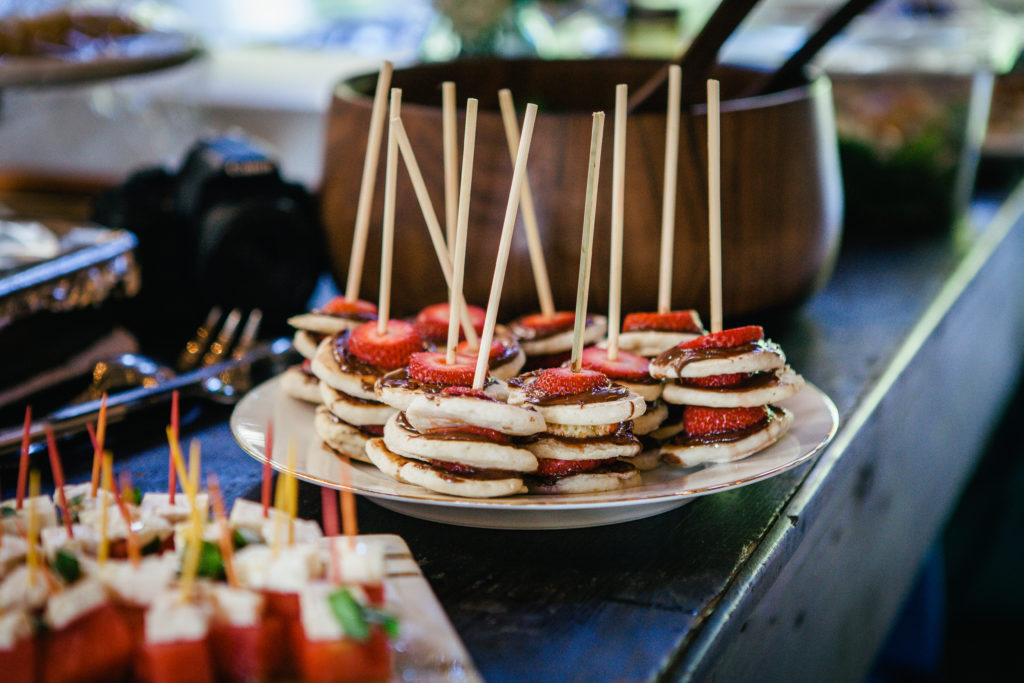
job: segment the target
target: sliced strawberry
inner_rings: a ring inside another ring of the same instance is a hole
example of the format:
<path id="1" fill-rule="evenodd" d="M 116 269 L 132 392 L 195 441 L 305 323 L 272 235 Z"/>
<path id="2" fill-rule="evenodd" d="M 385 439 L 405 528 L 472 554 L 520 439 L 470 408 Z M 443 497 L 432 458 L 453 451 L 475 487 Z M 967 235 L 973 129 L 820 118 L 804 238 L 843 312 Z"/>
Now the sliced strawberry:
<path id="1" fill-rule="evenodd" d="M 422 349 L 422 340 L 412 325 L 403 321 L 390 319 L 386 333 L 382 335 L 378 333 L 377 322 L 367 322 L 354 329 L 349 335 L 348 344 L 348 351 L 361 360 L 382 369 L 391 370 L 404 366 L 412 354 Z"/>
<path id="2" fill-rule="evenodd" d="M 358 425 L 357 429 L 367 435 L 379 437 L 383 437 L 383 425 Z"/>
<path id="3" fill-rule="evenodd" d="M 729 329 L 714 333 L 707 334 L 679 345 L 680 348 L 698 349 L 703 348 L 726 348 L 738 346 L 764 339 L 763 327 L 753 325 Z"/>
<path id="4" fill-rule="evenodd" d="M 469 386 L 446 386 L 441 393 L 442 396 L 448 396 L 469 397 L 492 401 L 497 400 L 489 396 L 481 389 L 474 389 Z"/>
<path id="5" fill-rule="evenodd" d="M 492 429 L 471 425 L 460 425 L 456 427 L 446 427 L 431 429 L 424 433 L 424 435 L 442 437 L 461 437 L 471 439 L 475 437 L 494 442 L 505 444 L 509 443 L 510 439 L 507 435 Z"/>
<path id="6" fill-rule="evenodd" d="M 605 461 L 600 459 L 596 460 L 564 460 L 543 458 L 538 460 L 538 468 L 535 474 L 543 476 L 565 476 L 589 471 L 597 468 Z"/>
<path id="7" fill-rule="evenodd" d="M 415 319 L 415 327 L 423 338 L 430 341 L 441 342 L 447 339 L 450 312 L 450 307 L 448 303 L 438 303 L 422 309 Z M 485 310 L 477 306 L 467 305 L 468 311 L 472 325 L 478 334 L 482 332 L 486 315 Z"/>
<path id="8" fill-rule="evenodd" d="M 603 374 L 595 370 L 585 369 L 575 372 L 570 368 L 559 367 L 544 369 L 534 382 L 532 386 L 535 391 L 550 396 L 560 396 L 586 393 L 609 384 L 608 378 Z"/>
<path id="9" fill-rule="evenodd" d="M 750 373 L 732 373 L 730 374 L 715 375 L 703 377 L 689 378 L 684 379 L 687 384 L 700 387 L 725 387 L 738 385 L 750 376 Z"/>
<path id="10" fill-rule="evenodd" d="M 618 351 L 617 360 L 609 360 L 607 356 L 607 350 L 594 347 L 588 347 L 583 349 L 581 358 L 583 367 L 599 371 L 614 381 L 620 381 L 633 382 L 642 381 L 649 378 L 649 359 L 623 351 Z"/>
<path id="11" fill-rule="evenodd" d="M 575 321 L 575 313 L 570 311 L 558 311 L 549 316 L 539 313 L 523 316 L 513 321 L 510 326 L 517 335 L 525 339 L 542 338 L 572 329 Z"/>
<path id="12" fill-rule="evenodd" d="M 768 413 L 765 406 L 730 408 L 713 408 L 698 406 L 685 406 L 683 418 L 686 433 L 691 436 L 697 436 L 726 433 L 741 430 L 756 424 L 765 419 Z"/>
<path id="13" fill-rule="evenodd" d="M 409 376 L 423 383 L 449 386 L 454 385 L 471 386 L 474 378 L 475 366 L 467 361 L 465 357 L 456 356 L 456 362 L 450 365 L 446 363 L 446 354 L 437 352 L 419 352 L 414 354 L 409 358 L 408 367 Z"/>
<path id="14" fill-rule="evenodd" d="M 438 460 L 434 459 L 428 459 L 429 463 L 437 468 L 457 474 L 473 474 L 479 471 L 479 468 L 474 467 L 458 463 Z"/>
<path id="15" fill-rule="evenodd" d="M 705 331 L 702 325 L 697 311 L 691 309 L 687 310 L 669 311 L 664 313 L 652 312 L 631 313 L 626 316 L 623 322 L 623 331 L 645 330 L 683 332 L 689 332 L 703 335 Z"/>
<path id="16" fill-rule="evenodd" d="M 337 316 L 363 318 L 369 320 L 376 320 L 378 312 L 378 307 L 374 304 L 370 302 L 362 300 L 349 300 L 342 296 L 336 296 L 327 302 L 320 310 L 320 312 Z"/>

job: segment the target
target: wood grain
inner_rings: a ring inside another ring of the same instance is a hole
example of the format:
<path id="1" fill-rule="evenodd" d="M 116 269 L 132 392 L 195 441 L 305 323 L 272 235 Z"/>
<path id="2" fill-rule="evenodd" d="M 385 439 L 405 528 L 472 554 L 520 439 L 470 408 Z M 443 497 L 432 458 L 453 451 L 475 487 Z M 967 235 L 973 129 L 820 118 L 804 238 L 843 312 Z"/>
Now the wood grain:
<path id="1" fill-rule="evenodd" d="M 467 251 L 466 298 L 475 305 L 485 301 L 495 255 L 511 174 L 497 98 L 499 88 L 510 87 L 520 107 L 531 101 L 540 105 L 529 171 L 556 306 L 562 310 L 572 308 L 585 187 L 591 111 L 613 109 L 615 84 L 640 85 L 661 63 L 641 60 L 594 60 L 583 62 L 522 61 L 468 61 L 395 70 L 392 84 L 403 89 L 403 123 L 416 149 L 433 200 L 439 207 L 443 197 L 441 108 L 436 106 L 442 81 L 455 80 L 462 95 L 480 99 L 476 164 Z M 748 71 L 724 68 L 714 74 L 722 81 L 722 153 L 724 308 L 727 319 L 796 305 L 821 287 L 828 278 L 839 243 L 842 200 L 829 82 L 823 80 L 779 93 L 743 100 L 729 101 L 754 76 Z M 652 99 L 630 117 L 627 135 L 623 312 L 656 309 L 665 114 L 664 97 Z M 322 198 L 330 261 L 335 278 L 344 282 L 363 152 L 375 73 L 339 84 L 329 113 Z M 672 306 L 708 312 L 706 146 L 704 106 L 686 102 L 703 99 L 703 93 L 683 93 Z M 395 315 L 411 315 L 424 305 L 445 300 L 446 291 L 407 177 L 399 174 L 393 306 Z M 524 234 L 513 241 L 500 317 L 539 310 Z M 606 174 L 600 187 L 590 309 L 598 313 L 607 310 L 611 176 Z M 381 206 L 375 206 L 368 245 L 369 255 L 380 249 Z M 376 282 L 373 257 L 367 258 L 366 283 Z M 611 144 L 607 144 L 603 161 L 610 164 Z"/>

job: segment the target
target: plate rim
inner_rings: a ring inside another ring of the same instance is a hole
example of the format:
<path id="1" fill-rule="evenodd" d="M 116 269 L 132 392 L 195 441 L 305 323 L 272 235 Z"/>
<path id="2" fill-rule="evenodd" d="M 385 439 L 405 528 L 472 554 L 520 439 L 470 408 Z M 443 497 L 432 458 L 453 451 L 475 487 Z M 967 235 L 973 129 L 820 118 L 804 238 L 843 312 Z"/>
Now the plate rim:
<path id="1" fill-rule="evenodd" d="M 803 391 L 813 392 L 821 403 L 831 422 L 830 427 L 813 447 L 791 460 L 740 481 L 725 482 L 695 489 L 680 489 L 640 495 L 641 486 L 621 490 L 627 497 L 619 499 L 575 501 L 566 496 L 545 496 L 539 500 L 533 497 L 516 496 L 482 499 L 467 498 L 463 499 L 426 492 L 434 497 L 413 497 L 403 493 L 378 491 L 331 481 L 306 473 L 294 471 L 289 473 L 304 481 L 338 490 L 348 490 L 371 499 L 383 499 L 418 505 L 430 505 L 458 509 L 516 510 L 526 512 L 574 511 L 599 508 L 603 509 L 651 504 L 673 500 L 685 500 L 739 488 L 765 480 L 801 465 L 821 453 L 836 436 L 839 426 L 839 414 L 834 402 L 827 394 L 811 382 L 806 382 Z M 281 374 L 265 381 L 246 394 L 234 408 L 229 420 L 232 437 L 245 453 L 262 464 L 268 463 L 265 455 L 249 445 L 238 433 L 238 416 L 247 401 L 255 401 L 260 392 L 280 394 Z M 287 464 L 271 458 L 269 465 L 278 472 L 289 472 Z M 353 463 L 353 466 L 373 467 L 364 463 Z"/>

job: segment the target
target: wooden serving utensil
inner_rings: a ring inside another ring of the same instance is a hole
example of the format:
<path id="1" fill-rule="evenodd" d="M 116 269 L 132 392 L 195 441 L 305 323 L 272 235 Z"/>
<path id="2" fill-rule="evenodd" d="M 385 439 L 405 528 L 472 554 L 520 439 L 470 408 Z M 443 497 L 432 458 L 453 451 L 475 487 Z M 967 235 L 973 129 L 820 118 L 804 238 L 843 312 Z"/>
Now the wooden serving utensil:
<path id="1" fill-rule="evenodd" d="M 778 69 L 765 75 L 763 79 L 752 82 L 744 91 L 741 96 L 753 96 L 781 90 L 797 85 L 804 69 L 830 40 L 841 32 L 851 21 L 874 5 L 878 0 L 847 0 L 821 23 L 800 48 L 789 57 Z"/>
<path id="2" fill-rule="evenodd" d="M 628 108 L 631 113 L 664 85 L 667 79 L 669 66 L 675 64 L 682 68 L 682 93 L 697 92 L 697 87 L 705 82 L 722 46 L 757 3 L 759 0 L 723 0 L 681 56 L 658 70 L 653 76 L 636 90 L 629 100 Z"/>

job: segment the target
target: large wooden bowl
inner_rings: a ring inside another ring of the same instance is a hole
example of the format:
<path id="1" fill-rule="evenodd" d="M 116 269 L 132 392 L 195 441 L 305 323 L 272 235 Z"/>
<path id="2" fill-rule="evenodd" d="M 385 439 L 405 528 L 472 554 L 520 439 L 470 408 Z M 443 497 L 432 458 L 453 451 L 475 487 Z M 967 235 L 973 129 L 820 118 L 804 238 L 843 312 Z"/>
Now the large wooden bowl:
<path id="1" fill-rule="evenodd" d="M 520 109 L 530 100 L 540 106 L 527 167 L 557 307 L 570 310 L 575 303 L 592 111 L 607 111 L 589 311 L 602 313 L 607 309 L 614 85 L 624 82 L 633 90 L 662 65 L 655 61 L 618 59 L 585 61 L 463 61 L 395 70 L 392 86 L 403 88 L 402 116 L 443 226 L 444 218 L 442 149 L 441 82 L 454 80 L 460 102 L 475 96 L 480 102 L 465 287 L 468 302 L 486 305 L 511 178 L 511 166 L 497 103 L 497 90 L 510 87 Z M 829 275 L 839 243 L 842 199 L 830 85 L 824 77 L 793 89 L 754 98 L 730 99 L 752 77 L 749 71 L 727 67 L 715 75 L 721 80 L 722 195 L 724 310 L 731 320 L 798 304 L 822 285 Z M 628 118 L 622 306 L 625 312 L 656 309 L 664 153 L 665 101 L 652 100 Z M 376 73 L 342 82 L 335 92 L 329 118 L 322 196 L 330 263 L 337 282 L 344 287 Z M 706 117 L 702 104 L 685 106 L 680 141 L 672 307 L 700 309 L 707 321 L 709 299 Z M 446 298 L 445 284 L 408 177 L 399 163 L 392 311 L 401 316 Z M 522 223 L 517 226 L 502 297 L 501 319 L 539 309 Z M 378 290 L 385 154 L 382 150 L 361 298 L 375 299 Z M 704 100 L 702 91 L 683 98 Z"/>

